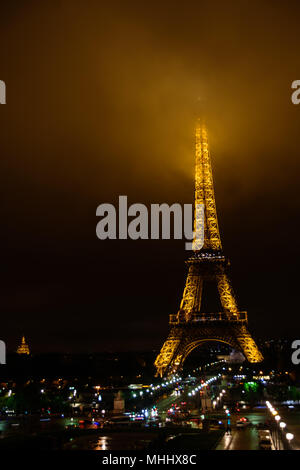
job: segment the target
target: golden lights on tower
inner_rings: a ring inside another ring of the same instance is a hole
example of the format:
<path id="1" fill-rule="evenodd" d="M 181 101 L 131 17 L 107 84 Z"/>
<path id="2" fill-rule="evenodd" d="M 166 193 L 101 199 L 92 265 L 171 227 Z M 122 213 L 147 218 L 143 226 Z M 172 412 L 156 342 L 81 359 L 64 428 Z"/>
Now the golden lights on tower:
<path id="1" fill-rule="evenodd" d="M 21 343 L 18 347 L 17 350 L 17 354 L 24 355 L 28 355 L 30 354 L 30 350 L 28 344 L 26 343 L 25 336 L 22 336 Z"/>
<path id="2" fill-rule="evenodd" d="M 218 222 L 214 190 L 211 159 L 209 151 L 207 131 L 205 123 L 199 119 L 196 124 L 195 135 L 195 196 L 194 233 L 198 233 L 199 225 L 204 224 L 204 244 L 195 238 L 192 246 L 193 254 L 187 261 L 189 269 L 178 314 L 170 314 L 170 322 L 171 329 L 169 335 L 156 359 L 155 364 L 158 375 L 162 376 L 177 372 L 182 366 L 187 356 L 204 341 L 217 341 L 225 343 L 238 350 L 242 351 L 248 361 L 254 363 L 262 361 L 263 357 L 248 330 L 247 325 L 247 313 L 239 310 L 229 278 L 227 274 L 228 260 L 223 254 Z M 206 313 L 202 311 L 203 284 L 212 281 L 216 283 L 222 308 L 221 312 Z M 200 205 L 204 206 L 204 214 L 197 210 Z"/>

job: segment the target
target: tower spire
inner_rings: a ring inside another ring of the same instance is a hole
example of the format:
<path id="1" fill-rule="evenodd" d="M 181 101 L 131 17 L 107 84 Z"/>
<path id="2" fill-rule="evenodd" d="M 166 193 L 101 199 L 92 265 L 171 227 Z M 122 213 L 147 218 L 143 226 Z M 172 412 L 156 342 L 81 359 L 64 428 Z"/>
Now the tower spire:
<path id="1" fill-rule="evenodd" d="M 195 232 L 198 222 L 199 212 L 196 211 L 197 204 L 204 204 L 204 242 L 203 249 L 222 250 L 222 245 L 219 230 L 216 206 L 214 191 L 212 168 L 208 142 L 208 136 L 206 124 L 203 118 L 198 118 L 196 123 L 195 136 L 195 207 L 194 228 Z M 194 251 L 198 251 L 197 246 L 194 247 Z"/>

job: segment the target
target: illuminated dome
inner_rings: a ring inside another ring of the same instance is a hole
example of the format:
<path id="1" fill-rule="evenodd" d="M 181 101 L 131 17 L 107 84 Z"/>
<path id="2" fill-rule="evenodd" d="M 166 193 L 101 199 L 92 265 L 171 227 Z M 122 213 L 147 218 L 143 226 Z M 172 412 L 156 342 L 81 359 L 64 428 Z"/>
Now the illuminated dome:
<path id="1" fill-rule="evenodd" d="M 26 342 L 25 337 L 26 336 L 23 336 L 21 342 L 22 343 L 18 346 L 17 351 L 18 354 L 24 354 L 29 355 L 30 353 L 29 347 Z"/>

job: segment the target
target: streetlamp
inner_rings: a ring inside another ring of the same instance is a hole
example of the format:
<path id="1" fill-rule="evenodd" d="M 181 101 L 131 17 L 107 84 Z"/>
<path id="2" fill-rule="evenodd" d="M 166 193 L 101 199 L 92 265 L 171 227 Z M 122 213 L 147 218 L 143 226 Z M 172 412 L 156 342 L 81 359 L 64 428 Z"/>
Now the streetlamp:
<path id="1" fill-rule="evenodd" d="M 288 433 L 287 432 L 286 437 L 290 445 L 291 440 L 295 437 L 294 436 L 292 433 Z"/>
<path id="2" fill-rule="evenodd" d="M 282 421 L 279 423 L 280 431 L 280 437 L 281 443 L 283 446 L 284 449 L 283 431 L 285 429 L 286 425 L 286 423 Z"/>
<path id="3" fill-rule="evenodd" d="M 280 448 L 280 440 L 279 431 L 277 427 L 275 428 L 276 440 L 276 450 L 278 445 L 278 451 Z M 275 419 L 278 424 L 279 424 L 279 422 L 281 418 L 278 414 L 274 416 Z"/>

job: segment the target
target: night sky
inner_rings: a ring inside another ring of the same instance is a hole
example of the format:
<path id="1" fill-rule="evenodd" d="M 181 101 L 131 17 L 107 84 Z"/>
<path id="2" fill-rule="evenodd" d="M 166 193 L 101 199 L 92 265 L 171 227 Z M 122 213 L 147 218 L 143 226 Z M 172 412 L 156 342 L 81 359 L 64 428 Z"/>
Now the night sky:
<path id="1" fill-rule="evenodd" d="M 129 203 L 193 203 L 193 194 L 195 102 L 205 99 L 220 229 L 224 248 L 232 263 L 231 276 L 240 307 L 248 311 L 251 330 L 256 338 L 288 336 L 297 339 L 300 333 L 298 306 L 299 212 L 300 107 L 291 103 L 291 82 L 300 78 L 299 32 L 300 4 L 295 1 L 157 2 L 53 0 L 33 1 L 2 2 L 0 9 L 0 77 L 7 85 L 7 104 L 0 107 L 1 164 L 1 263 L 1 339 L 14 351 L 22 334 L 26 335 L 33 352 L 63 351 L 70 352 L 111 351 L 159 348 L 168 333 L 168 315 L 178 310 L 186 275 L 184 241 L 111 240 L 102 242 L 96 238 L 96 207 L 103 202 L 117 203 L 119 195 L 127 195 Z"/>

